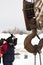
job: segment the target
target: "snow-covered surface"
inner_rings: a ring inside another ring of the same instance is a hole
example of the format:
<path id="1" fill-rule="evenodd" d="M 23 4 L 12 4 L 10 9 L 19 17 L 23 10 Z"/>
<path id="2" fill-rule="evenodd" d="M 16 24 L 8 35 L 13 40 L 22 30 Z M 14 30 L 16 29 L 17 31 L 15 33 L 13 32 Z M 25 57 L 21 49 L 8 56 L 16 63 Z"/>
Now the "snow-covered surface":
<path id="1" fill-rule="evenodd" d="M 13 65 L 34 65 L 34 55 L 28 52 L 24 49 L 24 39 L 26 38 L 27 34 L 19 35 L 20 34 L 15 34 L 15 36 L 16 36 L 18 40 L 17 41 L 17 45 L 15 46 L 16 50 L 15 48 L 15 53 L 20 53 L 20 55 L 15 55 L 15 59 L 13 63 Z M 39 40 L 36 36 L 35 38 L 33 38 L 31 42 L 32 42 L 33 45 L 38 44 Z M 11 35 L 9 34 L 8 34 L 0 33 L 0 39 L 3 38 L 7 38 Z M 37 65 L 40 65 L 39 59 L 39 55 L 37 53 L 37 62 L 36 60 Z M 41 52 L 42 62 L 43 60 L 43 47 L 42 49 L 42 54 Z M 43 38 L 43 33 L 39 35 L 41 39 L 42 38 Z M 0 65 L 3 65 L 3 63 L 2 61 Z M 27 58 L 24 57 L 27 56 Z M 42 64 L 43 65 L 43 61 Z M 24 58 L 25 58 L 25 59 L 24 60 Z"/>
<path id="2" fill-rule="evenodd" d="M 9 33 L 0 33 L 0 39 L 3 38 L 7 39 L 10 35 Z"/>

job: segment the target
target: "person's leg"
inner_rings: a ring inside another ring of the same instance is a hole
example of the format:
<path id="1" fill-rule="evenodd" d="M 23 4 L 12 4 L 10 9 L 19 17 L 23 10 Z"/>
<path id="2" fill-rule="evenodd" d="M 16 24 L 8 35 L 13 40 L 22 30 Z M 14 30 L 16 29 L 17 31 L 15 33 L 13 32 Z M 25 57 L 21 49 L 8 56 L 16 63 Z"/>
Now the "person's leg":
<path id="1" fill-rule="evenodd" d="M 3 65 L 12 65 L 12 62 L 4 62 Z"/>
<path id="2" fill-rule="evenodd" d="M 9 62 L 8 65 L 12 65 L 12 62 Z"/>
<path id="3" fill-rule="evenodd" d="M 7 65 L 7 62 L 3 62 L 3 65 Z"/>
<path id="4" fill-rule="evenodd" d="M 0 58 L 0 64 L 1 62 L 1 56 Z"/>
<path id="5" fill-rule="evenodd" d="M 12 65 L 12 62 L 8 62 L 8 64 L 6 65 Z"/>

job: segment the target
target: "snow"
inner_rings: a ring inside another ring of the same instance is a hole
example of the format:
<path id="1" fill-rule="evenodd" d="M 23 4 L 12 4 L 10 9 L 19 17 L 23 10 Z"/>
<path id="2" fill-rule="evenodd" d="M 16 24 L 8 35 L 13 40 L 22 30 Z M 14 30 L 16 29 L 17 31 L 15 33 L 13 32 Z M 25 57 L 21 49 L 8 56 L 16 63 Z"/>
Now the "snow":
<path id="1" fill-rule="evenodd" d="M 15 46 L 16 50 L 15 48 L 15 53 L 20 53 L 20 55 L 15 55 L 15 59 L 13 63 L 13 65 L 32 65 L 30 64 L 34 65 L 34 55 L 28 52 L 26 52 L 28 51 L 24 49 L 24 39 L 26 38 L 27 34 L 19 35 L 21 34 L 15 34 L 15 36 L 16 36 L 18 40 L 17 41 L 17 45 Z M 36 36 L 35 38 L 33 38 L 31 42 L 32 42 L 33 45 L 38 44 L 39 40 Z M 0 39 L 3 38 L 7 38 L 11 35 L 9 34 L 8 34 L 0 33 Z M 40 65 L 39 54 L 37 54 L 36 59 L 37 57 L 36 65 Z M 41 56 L 42 61 L 43 59 L 43 47 L 42 49 L 41 52 L 42 50 Z M 41 38 L 43 38 L 43 33 L 38 36 Z M 3 65 L 3 63 L 2 61 L 0 65 Z M 42 64 L 43 65 L 43 61 Z M 2 60 L 2 59 L 1 58 L 1 60 Z"/>

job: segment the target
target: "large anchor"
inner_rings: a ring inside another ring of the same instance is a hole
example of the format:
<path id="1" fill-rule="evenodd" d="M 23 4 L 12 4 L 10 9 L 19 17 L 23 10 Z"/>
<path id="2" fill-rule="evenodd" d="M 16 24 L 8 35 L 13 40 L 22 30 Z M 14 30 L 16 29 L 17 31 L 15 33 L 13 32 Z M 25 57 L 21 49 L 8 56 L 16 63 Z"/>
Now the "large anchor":
<path id="1" fill-rule="evenodd" d="M 24 43 L 24 48 L 29 52 L 34 54 L 34 59 L 35 57 L 34 62 L 35 60 L 34 65 L 36 65 L 36 58 L 37 52 L 39 54 L 40 64 L 41 65 L 42 65 L 41 58 L 41 50 L 43 46 L 43 37 L 41 40 L 37 33 L 37 29 L 41 30 L 43 27 L 43 20 L 41 16 L 42 16 L 41 14 L 39 18 L 38 15 L 36 17 L 36 12 L 35 8 L 37 8 L 39 9 L 38 6 L 36 7 L 36 3 L 41 0 L 36 1 L 38 0 L 35 0 L 35 2 L 28 2 L 25 0 L 23 0 L 23 9 L 24 17 L 26 25 L 26 29 L 30 31 L 32 31 L 32 33 L 25 38 Z M 40 41 L 39 41 L 38 45 L 32 45 L 31 41 L 36 35 Z M 37 18 L 38 16 L 38 20 Z M 41 5 L 41 7 L 42 7 L 42 6 Z M 41 18 L 41 19 L 40 20 L 40 18 Z"/>

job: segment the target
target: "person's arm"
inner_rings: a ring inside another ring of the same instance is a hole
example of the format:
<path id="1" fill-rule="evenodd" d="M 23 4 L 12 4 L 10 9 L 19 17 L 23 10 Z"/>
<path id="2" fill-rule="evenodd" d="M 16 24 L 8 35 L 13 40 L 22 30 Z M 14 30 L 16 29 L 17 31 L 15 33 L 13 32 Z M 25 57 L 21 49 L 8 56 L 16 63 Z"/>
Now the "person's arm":
<path id="1" fill-rule="evenodd" d="M 18 45 L 17 44 L 17 38 L 15 38 L 14 41 L 14 46 Z"/>

